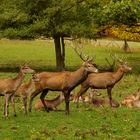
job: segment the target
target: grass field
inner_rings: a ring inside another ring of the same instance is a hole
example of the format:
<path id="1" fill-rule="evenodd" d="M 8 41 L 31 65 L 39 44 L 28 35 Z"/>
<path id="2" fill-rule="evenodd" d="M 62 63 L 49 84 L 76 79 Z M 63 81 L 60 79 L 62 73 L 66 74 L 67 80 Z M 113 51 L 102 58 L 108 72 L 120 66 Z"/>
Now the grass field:
<path id="1" fill-rule="evenodd" d="M 8 118 L 3 118 L 3 96 L 0 99 L 1 106 L 0 107 L 0 139 L 5 140 L 21 140 L 19 139 L 28 140 L 63 140 L 77 140 L 81 139 L 96 140 L 140 140 L 140 109 L 136 108 L 132 108 L 132 109 L 124 107 L 116 108 L 104 107 L 106 108 L 96 108 L 92 106 L 84 107 L 81 103 L 79 108 L 77 109 L 75 105 L 72 102 L 70 105 L 71 114 L 68 116 L 64 115 L 64 111 L 57 112 L 53 112 L 47 113 L 43 111 L 34 111 L 25 116 L 23 112 L 22 103 L 16 98 L 16 103 L 17 117 L 13 117 L 12 112 L 11 106 L 9 107 L 10 111 L 10 114 Z M 45 70 L 55 70 L 55 56 L 54 49 L 52 41 L 17 41 L 1 40 L 0 43 L 0 66 L 1 70 L 6 69 L 11 70 L 26 62 L 29 62 L 31 67 L 35 69 L 40 71 Z M 125 54 L 129 63 L 133 69 L 132 73 L 127 74 L 123 78 L 113 89 L 113 98 L 120 101 L 128 94 L 135 92 L 140 86 L 140 63 L 139 65 L 140 57 L 140 48 L 139 43 L 130 42 L 131 48 L 132 53 Z M 95 62 L 100 65 L 105 67 L 106 63 L 105 58 L 109 56 L 109 52 L 115 53 L 120 56 L 124 54 L 120 48 L 116 47 L 100 47 L 89 44 L 84 44 L 84 51 L 90 55 L 96 54 Z M 67 41 L 66 46 L 66 69 L 70 70 L 74 70 L 80 66 L 82 62 L 72 49 Z M 13 77 L 18 73 L 10 73 L 0 72 L 0 77 Z M 60 93 L 57 92 L 49 92 L 47 98 L 52 98 Z M 107 96 L 105 89 L 100 91 L 102 95 Z M 60 109 L 64 110 L 65 104 L 63 103 L 60 107 Z M 26 81 L 29 79 L 30 75 L 26 76 Z M 34 103 L 40 98 L 36 97 Z M 79 89 L 78 87 L 75 89 L 76 93 Z"/>

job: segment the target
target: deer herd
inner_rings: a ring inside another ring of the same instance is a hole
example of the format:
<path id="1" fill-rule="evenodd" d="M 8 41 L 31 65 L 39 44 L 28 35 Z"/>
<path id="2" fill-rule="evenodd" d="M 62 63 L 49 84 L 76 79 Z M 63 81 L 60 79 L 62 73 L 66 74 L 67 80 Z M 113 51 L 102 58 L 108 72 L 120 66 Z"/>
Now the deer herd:
<path id="1" fill-rule="evenodd" d="M 84 62 L 83 63 L 80 68 L 72 72 L 68 71 L 56 72 L 43 72 L 37 73 L 27 65 L 21 66 L 19 72 L 15 78 L 0 78 L 0 96 L 4 96 L 4 117 L 7 117 L 9 113 L 8 112 L 9 101 L 11 101 L 12 106 L 15 117 L 16 115 L 15 105 L 14 98 L 17 97 L 21 97 L 23 103 L 25 114 L 28 112 L 27 107 L 27 102 L 29 99 L 29 112 L 32 112 L 32 107 L 33 101 L 36 96 L 40 94 L 40 100 L 35 104 L 34 108 L 35 110 L 44 109 L 48 112 L 51 110 L 57 110 L 57 106 L 61 104 L 65 100 L 65 113 L 68 114 L 70 113 L 69 108 L 69 102 L 71 101 L 75 102 L 76 106 L 79 107 L 79 101 L 83 102 L 84 105 L 91 104 L 97 107 L 103 107 L 107 105 L 114 107 L 118 107 L 124 105 L 130 107 L 140 107 L 140 99 L 139 101 L 140 93 L 140 89 L 135 93 L 124 98 L 120 104 L 116 101 L 112 99 L 112 90 L 115 85 L 122 79 L 124 74 L 132 70 L 132 68 L 127 65 L 127 63 L 116 57 L 117 60 L 120 64 L 116 72 L 98 72 L 98 70 L 93 64 L 91 58 L 87 57 L 83 57 L 82 53 L 80 53 L 75 49 L 76 52 Z M 48 91 L 60 91 L 61 93 L 55 99 L 49 100 L 45 99 L 46 95 L 47 95 Z M 108 99 L 101 97 L 97 89 L 106 89 L 107 91 Z M 27 73 L 31 73 L 32 75 L 27 84 L 23 82 L 24 78 Z M 76 94 L 73 90 L 80 85 L 80 91 Z M 87 96 L 82 95 L 88 91 L 89 93 Z M 88 90 L 90 88 L 91 89 L 90 93 Z"/>

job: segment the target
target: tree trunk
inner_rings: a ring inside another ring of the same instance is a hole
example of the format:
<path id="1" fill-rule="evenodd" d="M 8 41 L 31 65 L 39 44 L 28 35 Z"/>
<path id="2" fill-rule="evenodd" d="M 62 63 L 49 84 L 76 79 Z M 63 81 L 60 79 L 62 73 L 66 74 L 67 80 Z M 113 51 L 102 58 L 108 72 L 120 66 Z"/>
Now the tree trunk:
<path id="1" fill-rule="evenodd" d="M 61 53 L 62 59 L 62 66 L 64 70 L 65 67 L 65 48 L 64 37 L 61 37 L 62 50 L 62 55 Z"/>
<path id="2" fill-rule="evenodd" d="M 55 47 L 56 59 L 56 67 L 57 71 L 61 71 L 64 70 L 65 62 L 64 64 L 65 56 L 65 51 L 64 38 L 59 35 L 55 35 L 54 38 Z"/>
<path id="3" fill-rule="evenodd" d="M 130 49 L 126 39 L 124 39 L 124 43 L 123 48 L 124 52 L 127 52 L 125 53 L 130 52 Z"/>

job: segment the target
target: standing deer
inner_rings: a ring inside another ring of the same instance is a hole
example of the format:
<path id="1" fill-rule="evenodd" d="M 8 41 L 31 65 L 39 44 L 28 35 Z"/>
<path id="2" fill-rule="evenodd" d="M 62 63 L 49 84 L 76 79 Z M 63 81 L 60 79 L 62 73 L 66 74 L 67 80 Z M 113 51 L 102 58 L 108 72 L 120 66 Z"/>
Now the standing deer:
<path id="1" fill-rule="evenodd" d="M 29 111 L 31 112 L 33 99 L 40 93 L 42 93 L 41 94 L 40 98 L 47 112 L 49 112 L 49 110 L 46 104 L 45 103 L 44 99 L 47 94 L 49 90 L 54 91 L 62 91 L 64 94 L 66 107 L 65 108 L 65 113 L 68 114 L 69 114 L 69 101 L 70 93 L 72 90 L 86 79 L 89 73 L 93 72 L 97 72 L 98 71 L 91 63 L 91 59 L 89 59 L 89 56 L 86 60 L 82 57 L 82 53 L 79 54 L 79 55 L 81 59 L 85 61 L 79 69 L 73 72 L 68 71 L 58 72 L 42 72 L 37 74 L 37 76 L 40 80 L 39 83 L 37 83 L 35 84 L 36 88 L 36 90 L 31 94 L 29 107 Z M 77 51 L 76 51 L 77 53 L 79 52 Z"/>
<path id="2" fill-rule="evenodd" d="M 30 93 L 33 92 L 34 88 L 35 90 L 35 83 L 38 82 L 39 82 L 39 81 L 38 77 L 34 74 L 33 74 L 28 83 L 24 83 L 20 85 L 22 86 L 19 87 L 14 95 L 16 97 L 21 97 L 23 102 L 25 113 L 26 115 L 27 113 L 27 100 L 29 96 Z"/>
<path id="3" fill-rule="evenodd" d="M 21 67 L 19 72 L 17 76 L 14 78 L 10 78 L 0 79 L 0 95 L 3 95 L 5 99 L 4 108 L 4 116 L 6 117 L 8 116 L 8 112 L 9 100 L 11 99 L 13 109 L 14 113 L 14 116 L 16 116 L 15 106 L 14 99 L 14 95 L 16 91 L 21 84 L 23 80 L 26 73 L 34 73 L 34 70 L 33 70 L 29 67 L 26 65 L 25 65 Z"/>
<path id="4" fill-rule="evenodd" d="M 77 95 L 78 96 L 77 101 L 77 106 L 78 108 L 79 97 L 83 95 L 89 88 L 89 87 L 95 89 L 107 89 L 107 91 L 110 103 L 110 106 L 113 106 L 112 98 L 112 94 L 111 93 L 112 89 L 116 83 L 118 83 L 122 78 L 125 73 L 130 71 L 133 69 L 127 65 L 127 63 L 122 61 L 122 59 L 116 59 L 119 61 L 120 65 L 117 71 L 115 72 L 111 72 L 97 73 L 93 73 L 89 74 L 86 80 L 81 84 L 81 88 Z"/>

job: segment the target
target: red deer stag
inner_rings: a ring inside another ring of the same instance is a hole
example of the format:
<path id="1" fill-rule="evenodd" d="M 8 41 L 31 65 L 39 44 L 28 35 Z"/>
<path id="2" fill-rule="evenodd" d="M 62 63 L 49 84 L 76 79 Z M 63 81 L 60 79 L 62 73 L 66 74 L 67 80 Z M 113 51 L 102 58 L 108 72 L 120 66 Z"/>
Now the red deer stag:
<path id="1" fill-rule="evenodd" d="M 86 60 L 82 58 L 82 53 L 79 54 L 79 55 L 81 59 L 85 61 L 79 69 L 73 72 L 68 71 L 58 72 L 42 72 L 37 74 L 37 76 L 40 80 L 40 82 L 35 84 L 36 88 L 36 90 L 31 94 L 29 106 L 29 110 L 31 113 L 32 106 L 32 102 L 35 96 L 36 96 L 41 92 L 42 92 L 40 98 L 47 112 L 49 112 L 49 110 L 46 104 L 45 103 L 44 99 L 47 94 L 49 90 L 54 91 L 61 91 L 64 93 L 65 101 L 66 106 L 65 111 L 66 114 L 69 114 L 69 102 L 70 92 L 77 86 L 87 78 L 88 74 L 92 72 L 96 72 L 98 71 L 91 63 L 91 59 L 87 58 Z M 75 52 L 78 53 L 78 51 Z"/>
<path id="2" fill-rule="evenodd" d="M 81 88 L 77 95 L 78 96 L 77 101 L 77 106 L 78 108 L 79 97 L 83 95 L 89 88 L 89 87 L 95 89 L 107 89 L 108 97 L 109 97 L 110 105 L 113 106 L 112 97 L 111 91 L 115 84 L 121 80 L 124 74 L 124 73 L 128 72 L 132 70 L 132 68 L 127 65 L 127 63 L 122 61 L 122 59 L 118 59 L 116 56 L 118 63 L 119 61 L 120 65 L 117 71 L 115 72 L 111 72 L 97 73 L 93 73 L 89 74 L 86 80 L 81 84 Z"/>
<path id="3" fill-rule="evenodd" d="M 13 109 L 14 113 L 14 116 L 16 116 L 15 106 L 14 101 L 14 95 L 16 91 L 21 84 L 23 80 L 26 73 L 34 73 L 35 71 L 31 69 L 31 68 L 26 65 L 25 65 L 21 67 L 19 72 L 17 76 L 14 78 L 10 78 L 0 79 L 0 95 L 1 95 L 5 96 L 4 111 L 4 116 L 6 117 L 8 116 L 8 112 L 9 100 L 11 99 Z"/>
<path id="4" fill-rule="evenodd" d="M 14 96 L 17 97 L 21 97 L 23 102 L 25 113 L 26 115 L 27 113 L 27 100 L 31 92 L 33 92 L 33 91 L 35 88 L 35 83 L 38 82 L 39 82 L 39 81 L 38 77 L 34 74 L 33 74 L 28 83 L 23 83 L 17 90 Z"/>

